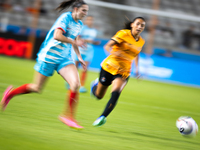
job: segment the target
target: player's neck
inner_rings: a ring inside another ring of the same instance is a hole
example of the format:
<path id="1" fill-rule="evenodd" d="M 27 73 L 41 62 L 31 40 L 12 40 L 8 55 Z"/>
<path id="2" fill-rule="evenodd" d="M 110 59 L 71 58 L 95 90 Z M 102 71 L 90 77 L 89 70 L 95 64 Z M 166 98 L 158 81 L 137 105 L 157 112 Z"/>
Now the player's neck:
<path id="1" fill-rule="evenodd" d="M 141 35 L 138 34 L 132 34 L 132 35 L 137 42 L 139 40 L 139 36 Z"/>
<path id="2" fill-rule="evenodd" d="M 75 13 L 72 13 L 72 17 L 76 23 L 77 21 L 78 23 L 78 18 L 77 20 L 76 15 Z"/>

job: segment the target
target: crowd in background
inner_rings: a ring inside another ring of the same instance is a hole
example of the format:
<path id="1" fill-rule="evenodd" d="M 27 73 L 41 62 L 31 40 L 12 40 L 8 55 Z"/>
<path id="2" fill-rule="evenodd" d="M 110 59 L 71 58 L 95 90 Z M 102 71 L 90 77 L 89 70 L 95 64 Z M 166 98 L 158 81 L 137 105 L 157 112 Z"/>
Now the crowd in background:
<path id="1" fill-rule="evenodd" d="M 175 36 L 179 31 L 174 30 L 173 26 L 169 23 L 171 22 L 166 21 L 165 24 L 160 24 L 159 21 L 155 28 L 155 33 L 154 44 L 160 46 L 164 47 L 166 50 L 166 56 L 171 56 L 171 50 L 172 52 L 174 47 L 184 50 L 189 50 L 187 51 L 195 50 L 200 51 L 200 33 L 198 33 L 198 29 L 199 30 L 197 26 L 191 24 L 188 28 L 181 31 L 180 35 L 180 39 Z M 20 14 L 27 13 L 31 15 L 36 11 L 37 11 L 37 3 L 35 3 L 31 6 L 27 7 L 24 7 L 21 2 L 21 0 L 19 0 L 15 3 L 13 3 L 9 0 L 2 0 L 0 3 L 0 10 L 5 12 L 22 13 Z M 11 33 L 22 35 L 26 35 L 30 33 L 31 28 L 30 28 L 28 24 L 27 26 L 21 26 L 20 25 L 18 29 L 15 29 L 7 28 L 6 31 Z M 41 1 L 40 6 L 39 12 L 41 16 L 45 16 L 49 13 L 53 13 L 43 7 L 45 3 Z M 8 20 L 5 19 L 7 18 L 1 18 L 0 17 L 1 21 L 0 31 L 5 31 L 6 27 L 2 24 L 7 23 L 8 26 L 9 24 Z M 39 35 L 39 36 L 44 37 L 46 34 L 48 30 L 41 29 Z M 147 26 L 146 32 L 148 35 L 148 28 Z M 40 28 L 39 26 L 38 29 Z"/>
<path id="2" fill-rule="evenodd" d="M 13 13 L 21 13 L 23 16 L 23 13 L 27 13 L 31 15 L 38 11 L 37 9 L 38 7 L 38 3 L 34 3 L 33 6 L 28 7 L 24 7 L 21 2 L 20 0 L 19 0 L 15 3 L 13 3 L 9 0 L 4 0 L 0 2 L 0 10 L 4 12 Z M 28 23 L 26 27 L 25 25 L 16 27 L 8 26 L 10 25 L 7 19 L 8 18 L 0 18 L 1 19 L 0 26 L 0 31 L 2 32 L 6 32 L 11 33 L 19 35 L 23 35 L 27 36 L 28 35 L 35 30 L 31 28 L 30 29 Z M 44 8 L 43 7 L 43 3 L 42 0 L 39 7 L 39 14 L 41 15 L 45 15 L 49 12 Z M 40 29 L 39 30 L 39 37 L 45 37 L 48 30 Z"/>
<path id="3" fill-rule="evenodd" d="M 37 6 L 37 3 L 34 3 L 32 6 L 26 7 L 23 6 L 20 0 L 16 0 L 18 1 L 15 3 L 13 3 L 9 0 L 2 0 L 0 3 L 0 7 L 2 11 L 12 12 L 23 13 L 30 13 L 30 14 L 35 12 L 36 11 L 37 11 L 36 7 L 37 8 L 36 4 Z M 48 12 L 43 6 L 43 2 L 41 1 L 39 5 L 40 9 L 39 8 L 40 15 L 44 15 L 48 13 Z"/>

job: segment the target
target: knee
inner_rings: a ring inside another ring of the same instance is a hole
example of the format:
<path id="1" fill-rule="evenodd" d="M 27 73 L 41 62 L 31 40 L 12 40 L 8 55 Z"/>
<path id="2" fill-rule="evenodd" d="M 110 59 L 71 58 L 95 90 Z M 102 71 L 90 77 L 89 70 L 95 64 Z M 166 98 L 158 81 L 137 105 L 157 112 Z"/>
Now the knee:
<path id="1" fill-rule="evenodd" d="M 100 100 L 104 97 L 103 96 L 96 94 L 95 95 L 98 100 Z"/>
<path id="2" fill-rule="evenodd" d="M 30 84 L 28 88 L 31 89 L 29 90 L 36 93 L 40 93 L 41 91 L 41 87 L 35 84 Z"/>
<path id="3" fill-rule="evenodd" d="M 83 73 L 87 73 L 87 69 L 82 71 Z"/>
<path id="4" fill-rule="evenodd" d="M 70 84 L 70 89 L 73 91 L 77 91 L 78 90 L 80 86 L 80 82 L 79 81 L 75 81 Z"/>

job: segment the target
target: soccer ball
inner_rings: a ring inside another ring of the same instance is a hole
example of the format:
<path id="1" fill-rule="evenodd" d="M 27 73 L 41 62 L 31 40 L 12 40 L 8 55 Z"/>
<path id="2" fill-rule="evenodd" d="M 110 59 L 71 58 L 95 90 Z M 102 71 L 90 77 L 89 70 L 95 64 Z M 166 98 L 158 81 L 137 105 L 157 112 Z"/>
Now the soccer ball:
<path id="1" fill-rule="evenodd" d="M 188 116 L 183 116 L 179 117 L 176 121 L 176 126 L 178 129 L 181 135 L 182 135 L 186 137 L 193 137 L 197 135 L 198 130 L 198 126 L 196 122 L 195 123 L 194 119 Z"/>

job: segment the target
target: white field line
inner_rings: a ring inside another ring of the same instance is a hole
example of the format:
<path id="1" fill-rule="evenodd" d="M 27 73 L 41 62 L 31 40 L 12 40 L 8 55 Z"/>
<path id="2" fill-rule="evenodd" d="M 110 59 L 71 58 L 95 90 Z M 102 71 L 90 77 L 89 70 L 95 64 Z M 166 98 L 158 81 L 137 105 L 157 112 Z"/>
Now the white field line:
<path id="1" fill-rule="evenodd" d="M 141 107 L 150 109 L 159 110 L 171 112 L 176 112 L 183 113 L 183 115 L 188 115 L 186 114 L 191 115 L 195 115 L 200 116 L 200 113 L 193 112 L 187 111 L 182 111 L 174 109 L 161 107 L 156 106 L 144 105 L 139 105 L 135 103 L 134 103 L 119 101 L 118 103 L 125 105 L 129 105 Z M 44 88 L 44 91 L 48 92 L 50 94 L 57 94 L 59 95 L 64 93 L 56 91 L 49 90 L 45 90 Z M 81 98 L 93 99 L 93 98 L 89 96 L 85 96 L 80 94 L 80 98 L 83 97 Z M 9 84 L 4 83 L 0 83 L 0 85 L 7 86 L 9 86 Z M 131 97 L 126 96 L 125 95 L 126 99 L 130 99 Z"/>

